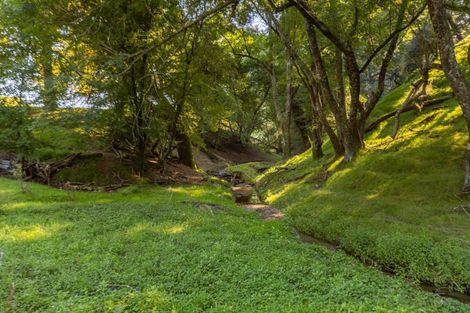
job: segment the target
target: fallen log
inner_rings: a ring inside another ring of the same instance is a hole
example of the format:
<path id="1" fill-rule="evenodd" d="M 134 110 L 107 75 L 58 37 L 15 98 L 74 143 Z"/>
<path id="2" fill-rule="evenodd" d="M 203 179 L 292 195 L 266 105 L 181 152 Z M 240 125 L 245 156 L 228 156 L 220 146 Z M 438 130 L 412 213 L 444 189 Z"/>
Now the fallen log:
<path id="1" fill-rule="evenodd" d="M 50 181 L 54 174 L 55 174 L 60 170 L 64 168 L 69 167 L 82 153 L 77 153 L 69 155 L 63 159 L 52 163 L 32 162 L 24 161 L 22 165 L 23 171 L 23 176 L 24 180 L 29 181 L 33 180 L 50 185 Z"/>
<path id="2" fill-rule="evenodd" d="M 423 78 L 413 83 L 412 84 L 412 88 L 409 93 L 406 99 L 399 109 L 396 112 L 394 120 L 394 128 L 391 136 L 394 140 L 398 133 L 400 126 L 400 116 L 404 109 L 413 106 L 413 103 L 418 102 L 420 98 L 426 94 L 426 90 L 428 83 L 428 70 L 422 75 Z M 421 109 L 421 107 L 418 108 Z"/>
<path id="3" fill-rule="evenodd" d="M 411 105 L 407 107 L 402 109 L 400 113 L 404 113 L 410 111 L 421 109 L 439 104 L 451 99 L 452 99 L 453 95 L 448 95 L 439 98 L 425 101 L 418 105 Z M 383 122 L 395 116 L 399 110 L 394 111 L 386 114 L 379 118 L 375 121 L 368 125 L 365 130 L 366 133 L 371 131 L 375 129 Z"/>

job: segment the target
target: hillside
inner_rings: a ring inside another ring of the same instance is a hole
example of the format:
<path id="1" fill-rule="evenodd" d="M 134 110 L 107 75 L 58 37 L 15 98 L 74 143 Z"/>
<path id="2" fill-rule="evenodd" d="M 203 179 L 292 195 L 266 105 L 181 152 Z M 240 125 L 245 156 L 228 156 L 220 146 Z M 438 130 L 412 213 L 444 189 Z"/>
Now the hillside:
<path id="1" fill-rule="evenodd" d="M 455 99 L 434 106 L 401 114 L 401 129 L 396 139 L 390 137 L 394 123 L 393 118 L 382 123 L 366 136 L 366 147 L 352 163 L 344 164 L 341 159 L 333 161 L 331 147 L 327 146 L 327 155 L 319 160 L 312 160 L 310 152 L 306 152 L 270 169 L 257 178 L 258 189 L 267 202 L 276 206 L 286 213 L 291 225 L 305 233 L 337 244 L 350 253 L 364 260 L 371 260 L 412 279 L 430 283 L 436 286 L 469 291 L 470 271 L 470 223 L 469 197 L 460 194 L 464 173 L 467 133 L 461 111 Z M 392 91 L 382 99 L 369 121 L 373 122 L 379 117 L 400 107 L 410 88 L 410 80 Z M 431 87 L 430 94 L 437 98 L 451 92 L 441 71 L 433 70 L 430 74 Z M 470 41 L 468 36 L 457 48 L 458 60 L 467 70 L 467 76 L 470 71 L 465 47 Z"/>

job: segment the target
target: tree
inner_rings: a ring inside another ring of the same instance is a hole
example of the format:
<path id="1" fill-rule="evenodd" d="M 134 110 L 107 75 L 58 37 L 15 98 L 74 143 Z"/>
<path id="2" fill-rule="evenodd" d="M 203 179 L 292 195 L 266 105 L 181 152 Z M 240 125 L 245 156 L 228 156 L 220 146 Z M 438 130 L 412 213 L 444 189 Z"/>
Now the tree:
<path id="1" fill-rule="evenodd" d="M 455 55 L 454 42 L 451 28 L 448 22 L 449 18 L 447 12 L 445 2 L 441 0 L 426 0 L 434 30 L 436 34 L 437 42 L 441 64 L 447 79 L 453 90 L 455 97 L 459 103 L 465 119 L 469 133 L 470 135 L 470 83 L 466 80 L 464 75 L 457 62 Z M 466 160 L 466 171 L 463 191 L 467 193 L 470 192 L 470 137 L 467 145 Z"/>
<path id="2" fill-rule="evenodd" d="M 378 102 L 385 89 L 384 81 L 399 40 L 401 32 L 413 24 L 422 13 L 424 7 L 418 8 L 406 22 L 405 18 L 410 8 L 408 0 L 401 1 L 398 5 L 385 5 L 379 2 L 372 2 L 363 8 L 355 1 L 350 4 L 341 3 L 337 1 L 328 1 L 329 6 L 322 6 L 325 2 L 312 4 L 302 0 L 291 0 L 282 6 L 276 6 L 273 2 L 268 1 L 272 11 L 281 12 L 293 6 L 305 19 L 312 61 L 314 65 L 311 74 L 304 70 L 304 77 L 314 77 L 306 80 L 311 85 L 310 89 L 319 91 L 319 101 L 324 102 L 334 116 L 337 134 L 332 133 L 332 127 L 327 123 L 327 119 L 319 115 L 319 119 L 333 144 L 337 155 L 345 154 L 345 161 L 351 161 L 362 146 L 366 120 Z M 335 78 L 329 78 L 329 69 L 326 65 L 326 57 L 320 48 L 319 40 L 317 32 L 323 36 L 334 48 L 336 59 L 332 62 L 337 65 Z M 374 64 L 378 64 L 377 84 L 371 93 L 366 96 L 366 102 L 361 99 L 365 96 L 361 85 L 367 70 Z M 374 21 L 377 25 L 390 24 L 391 31 L 386 35 L 370 31 L 370 20 L 368 16 L 376 16 Z M 352 14 L 346 14 L 332 18 L 330 13 L 343 9 Z M 282 31 L 277 31 L 287 48 L 291 45 L 289 40 Z M 344 94 L 345 89 L 349 90 L 348 97 Z M 291 54 L 298 54 L 290 47 Z M 343 80 L 343 76 L 348 77 L 347 81 Z M 298 65 L 303 69 L 307 66 Z M 321 115 L 321 109 L 316 111 Z M 325 18 L 320 18 L 321 13 Z M 377 62 L 379 55 L 381 59 Z M 344 69 L 342 65 L 344 60 Z"/>
<path id="3" fill-rule="evenodd" d="M 323 128 L 329 137 L 338 156 L 342 154 L 341 148 L 337 149 L 340 145 L 337 137 L 333 130 L 326 121 L 327 119 L 319 97 L 317 82 L 312 72 L 301 58 L 298 47 L 294 47 L 292 37 L 296 37 L 303 38 L 296 33 L 292 36 L 291 32 L 295 32 L 298 25 L 292 22 L 298 21 L 298 16 L 286 14 L 282 16 L 283 20 L 281 22 L 270 9 L 275 9 L 273 4 L 266 5 L 263 1 L 255 7 L 258 15 L 263 19 L 266 24 L 279 38 L 284 47 L 287 60 L 287 69 L 295 64 L 299 78 L 307 91 L 310 100 L 313 128 L 311 136 L 311 140 L 312 150 L 314 158 L 319 158 L 323 156 L 322 147 L 322 133 Z M 284 132 L 287 128 L 282 126 L 287 124 L 285 118 L 288 116 L 279 113 L 280 128 Z M 286 102 L 286 107 L 291 107 L 292 99 Z M 290 70 L 286 70 L 286 77 L 291 76 Z M 287 134 L 283 136 L 284 141 L 291 136 Z M 287 91 L 287 97 L 292 97 L 291 93 Z M 282 22 L 289 25 L 283 28 Z M 274 87 L 275 78 L 271 76 Z M 279 102 L 275 107 L 280 107 Z M 291 86 L 286 89 L 291 90 Z M 289 113 L 290 109 L 285 111 Z"/>

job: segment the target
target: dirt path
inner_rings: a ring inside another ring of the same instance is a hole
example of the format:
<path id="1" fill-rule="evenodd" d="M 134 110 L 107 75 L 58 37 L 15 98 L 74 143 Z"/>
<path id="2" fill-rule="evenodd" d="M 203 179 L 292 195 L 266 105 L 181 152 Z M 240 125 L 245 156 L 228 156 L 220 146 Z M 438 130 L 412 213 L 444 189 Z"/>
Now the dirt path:
<path id="1" fill-rule="evenodd" d="M 247 204 L 243 205 L 243 207 L 249 210 L 253 210 L 257 211 L 260 215 L 262 219 L 267 220 L 278 220 L 283 218 L 285 216 L 282 212 L 275 208 L 271 206 L 265 204 L 259 203 L 261 204 Z"/>
<path id="2" fill-rule="evenodd" d="M 269 205 L 263 202 L 257 191 L 255 186 L 254 186 L 245 182 L 234 186 L 233 185 L 231 189 L 234 200 L 245 209 L 255 211 L 259 213 L 260 217 L 264 220 L 277 220 L 281 219 L 285 216 L 281 211 L 276 208 Z"/>

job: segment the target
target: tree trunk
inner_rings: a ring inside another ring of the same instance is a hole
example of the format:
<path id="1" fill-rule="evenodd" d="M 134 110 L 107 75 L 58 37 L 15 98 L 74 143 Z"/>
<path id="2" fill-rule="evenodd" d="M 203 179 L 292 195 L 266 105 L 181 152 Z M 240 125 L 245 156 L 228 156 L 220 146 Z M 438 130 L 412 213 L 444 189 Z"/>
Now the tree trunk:
<path id="1" fill-rule="evenodd" d="M 283 127 L 284 141 L 283 154 L 286 159 L 291 157 L 291 129 L 292 107 L 292 98 L 293 94 L 292 81 L 292 70 L 293 62 L 291 57 L 288 57 L 287 63 L 286 76 L 286 94 L 285 107 L 283 119 Z"/>
<path id="2" fill-rule="evenodd" d="M 147 143 L 145 138 L 141 137 L 138 138 L 138 139 L 136 155 L 136 169 L 139 175 L 142 176 L 145 174 L 146 148 Z"/>
<path id="3" fill-rule="evenodd" d="M 56 90 L 55 89 L 55 80 L 53 70 L 53 58 L 51 50 L 47 50 L 42 57 L 42 65 L 43 87 L 41 94 L 44 104 L 45 109 L 48 111 L 55 111 L 58 107 Z"/>
<path id="4" fill-rule="evenodd" d="M 321 52 L 319 47 L 315 30 L 312 24 L 306 20 L 305 22 L 309 43 L 309 47 L 313 62 L 313 69 L 318 80 L 319 90 L 321 90 L 322 99 L 326 102 L 335 119 L 339 140 L 341 141 L 345 131 L 345 127 L 347 126 L 347 118 L 344 107 L 339 106 L 333 94 L 325 67 L 322 59 Z"/>
<path id="5" fill-rule="evenodd" d="M 448 19 L 444 1 L 440 0 L 427 0 L 427 3 L 433 26 L 436 35 L 438 48 L 443 70 L 453 90 L 455 97 L 459 103 L 463 112 L 464 117 L 466 121 L 468 131 L 470 132 L 470 83 L 465 80 L 465 77 L 456 60 L 454 46 L 454 42 L 452 36 L 452 32 L 448 23 Z M 463 190 L 465 192 L 470 192 L 470 139 L 467 145 L 466 168 L 466 172 Z"/>
<path id="6" fill-rule="evenodd" d="M 278 129 L 280 133 L 278 137 L 280 139 L 282 148 L 284 153 L 284 137 L 285 139 L 284 133 L 283 120 L 281 106 L 279 96 L 278 86 L 274 65 L 272 65 L 271 68 L 270 72 L 271 84 L 272 100 L 276 116 L 276 118 Z"/>
<path id="7" fill-rule="evenodd" d="M 195 168 L 195 164 L 194 159 L 192 145 L 188 135 L 181 133 L 178 132 L 176 139 L 179 142 L 177 143 L 178 159 L 179 163 L 183 164 L 191 168 Z"/>
<path id="8" fill-rule="evenodd" d="M 313 129 L 311 139 L 312 155 L 314 159 L 319 159 L 323 157 L 324 156 L 322 148 L 323 140 L 323 134 L 322 127 L 321 123 L 315 113 L 313 113 L 314 118 L 313 119 Z"/>
<path id="9" fill-rule="evenodd" d="M 338 157 L 342 156 L 344 153 L 344 148 L 341 142 L 338 137 L 334 131 L 331 127 L 326 117 L 321 101 L 319 93 L 319 89 L 316 85 L 312 84 L 312 86 L 309 86 L 309 95 L 313 113 L 316 118 L 321 126 L 320 130 L 323 129 L 328 136 L 335 152 L 335 156 Z M 322 141 L 318 140 L 316 144 L 321 147 Z M 319 157 L 323 156 L 322 152 Z"/>
<path id="10" fill-rule="evenodd" d="M 343 142 L 345 150 L 345 161 L 349 162 L 353 160 L 359 150 L 364 146 L 363 141 L 363 137 L 361 134 L 361 124 L 358 118 L 363 113 L 362 104 L 360 100 L 361 81 L 360 80 L 360 72 L 355 58 L 347 56 L 346 59 L 346 67 L 349 80 L 350 103 L 348 115 L 346 119 L 346 126 L 344 131 Z"/>
<path id="11" fill-rule="evenodd" d="M 149 137 L 147 131 L 147 127 L 150 122 L 149 119 L 149 112 L 147 112 L 146 104 L 142 96 L 142 91 L 145 90 L 145 81 L 142 79 L 138 80 L 137 77 L 145 77 L 147 62 L 147 58 L 145 55 L 139 64 L 133 65 L 130 74 L 131 101 L 132 105 L 133 115 L 132 134 L 134 139 L 135 149 L 135 168 L 140 176 L 144 176 L 145 172 L 146 153 Z"/>
<path id="12" fill-rule="evenodd" d="M 344 154 L 344 158 L 345 162 L 351 162 L 357 154 L 357 153 L 363 146 L 363 142 L 358 129 L 357 124 L 355 120 L 351 120 L 350 123 L 346 129 L 343 136 Z"/>
<path id="13" fill-rule="evenodd" d="M 294 100 L 291 102 L 293 120 L 298 130 L 303 142 L 304 146 L 304 151 L 309 148 L 311 139 L 311 133 L 310 135 L 309 125 L 312 125 L 313 122 L 312 119 L 307 117 L 299 102 Z"/>
<path id="14" fill-rule="evenodd" d="M 341 51 L 337 48 L 336 47 L 335 54 L 335 65 L 336 87 L 336 95 L 337 101 L 339 105 L 345 106 L 345 90 L 344 79 L 343 60 L 343 56 Z"/>

